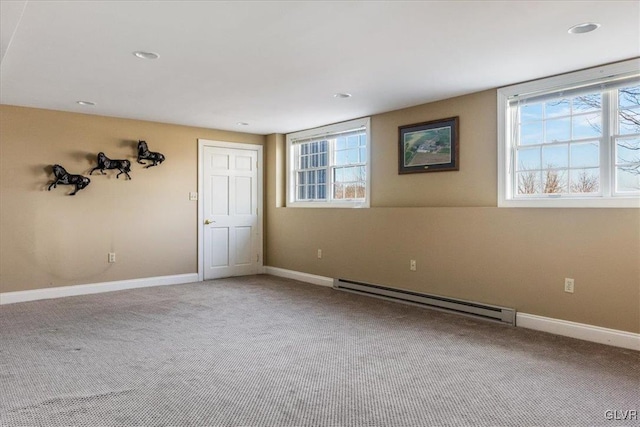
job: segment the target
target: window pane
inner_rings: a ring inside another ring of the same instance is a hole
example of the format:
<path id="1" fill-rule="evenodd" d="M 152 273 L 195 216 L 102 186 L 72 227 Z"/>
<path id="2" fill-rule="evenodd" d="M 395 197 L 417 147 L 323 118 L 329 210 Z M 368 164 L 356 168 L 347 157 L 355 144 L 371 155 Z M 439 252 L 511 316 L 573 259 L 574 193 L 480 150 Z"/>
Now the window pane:
<path id="1" fill-rule="evenodd" d="M 344 185 L 342 184 L 335 184 L 333 187 L 333 198 L 336 199 L 343 199 L 344 197 Z"/>
<path id="2" fill-rule="evenodd" d="M 302 156 L 300 159 L 300 169 L 308 169 L 309 167 L 309 157 L 307 156 Z"/>
<path id="3" fill-rule="evenodd" d="M 305 195 L 305 186 L 299 186 L 298 189 L 298 200 L 303 200 L 306 198 Z"/>
<path id="4" fill-rule="evenodd" d="M 541 169 L 541 165 L 540 148 L 530 148 L 526 149 L 519 149 L 517 152 L 517 170 L 524 170 Z"/>
<path id="5" fill-rule="evenodd" d="M 520 138 L 520 145 L 534 144 L 538 144 L 542 142 L 543 138 L 543 127 L 542 122 L 534 122 L 530 123 L 524 123 L 521 125 Z"/>
<path id="6" fill-rule="evenodd" d="M 311 185 L 307 187 L 307 193 L 308 191 L 307 198 L 310 199 L 315 199 L 316 197 L 316 187 L 315 185 Z"/>
<path id="7" fill-rule="evenodd" d="M 297 182 L 299 185 L 307 183 L 306 182 L 306 173 L 304 172 L 298 172 L 298 182 Z"/>
<path id="8" fill-rule="evenodd" d="M 360 163 L 358 156 L 359 156 L 359 149 L 349 149 L 347 150 L 336 151 L 335 155 L 336 157 L 336 165 L 344 165 Z"/>
<path id="9" fill-rule="evenodd" d="M 561 145 L 547 146 L 543 147 L 543 168 L 561 168 L 568 167 L 568 144 L 563 144 Z"/>
<path id="10" fill-rule="evenodd" d="M 307 144 L 301 144 L 301 154 L 304 155 L 309 153 L 309 145 Z"/>
<path id="11" fill-rule="evenodd" d="M 635 138 L 631 139 L 616 139 L 616 163 L 635 163 L 640 162 L 640 138 Z"/>
<path id="12" fill-rule="evenodd" d="M 595 167 L 599 166 L 599 152 L 600 148 L 598 142 L 591 142 L 593 143 L 571 144 L 571 167 Z"/>
<path id="13" fill-rule="evenodd" d="M 571 184 L 571 193 L 597 193 L 600 189 L 600 180 L 599 169 L 577 169 L 575 170 L 571 170 L 570 174 Z"/>
<path id="14" fill-rule="evenodd" d="M 360 148 L 360 157 L 359 162 L 362 163 L 366 163 L 367 160 L 366 153 L 367 155 L 366 150 L 367 152 L 366 148 Z"/>
<path id="15" fill-rule="evenodd" d="M 635 86 L 631 86 L 619 89 L 618 93 L 619 95 L 619 103 L 618 101 L 619 108 L 626 108 L 640 105 L 640 85 Z"/>
<path id="16" fill-rule="evenodd" d="M 326 199 L 326 186 L 324 185 L 319 185 L 317 189 L 318 190 L 318 194 L 317 198 L 320 199 Z"/>
<path id="17" fill-rule="evenodd" d="M 541 185 L 540 172 L 536 171 L 517 173 L 517 190 L 518 194 L 537 194 L 541 193 Z"/>
<path id="18" fill-rule="evenodd" d="M 618 134 L 633 134 L 640 133 L 640 108 L 632 109 L 634 110 L 628 109 L 620 110 L 618 114 Z"/>
<path id="19" fill-rule="evenodd" d="M 357 148 L 359 139 L 357 135 L 353 136 L 349 136 L 347 142 L 347 147 L 350 148 Z"/>
<path id="20" fill-rule="evenodd" d="M 356 184 L 350 184 L 345 188 L 344 193 L 345 198 L 350 199 L 356 199 L 360 196 L 357 195 L 359 194 L 358 189 L 360 186 Z"/>
<path id="21" fill-rule="evenodd" d="M 365 196 L 364 188 L 364 184 L 355 183 L 351 184 L 344 185 L 344 199 L 355 199 L 364 198 Z"/>
<path id="22" fill-rule="evenodd" d="M 640 163 L 637 164 L 630 166 L 622 166 L 616 168 L 616 192 L 640 192 Z"/>
<path id="23" fill-rule="evenodd" d="M 538 103 L 536 104 L 526 104 L 520 106 L 520 118 L 522 122 L 535 121 L 542 120 L 543 116 L 543 104 Z"/>
<path id="24" fill-rule="evenodd" d="M 360 134 L 359 137 L 359 145 L 362 147 L 366 147 L 367 140 L 366 135 L 367 134 Z"/>
<path id="25" fill-rule="evenodd" d="M 334 174 L 333 181 L 336 182 L 344 182 L 344 169 L 342 168 L 338 168 L 334 169 Z"/>
<path id="26" fill-rule="evenodd" d="M 545 142 L 549 142 L 564 141 L 571 139 L 571 124 L 570 118 L 566 118 L 550 120 L 546 121 L 545 138 Z"/>
<path id="27" fill-rule="evenodd" d="M 598 137 L 601 136 L 602 126 L 601 114 L 591 114 L 576 116 L 573 117 L 573 139 L 578 139 Z"/>
<path id="28" fill-rule="evenodd" d="M 551 194 L 552 193 L 568 193 L 568 187 L 567 172 L 564 170 L 547 170 L 543 172 L 543 192 Z"/>
<path id="29" fill-rule="evenodd" d="M 320 160 L 320 162 L 319 166 L 322 167 L 327 166 L 327 160 L 328 154 L 325 152 L 319 156 Z"/>
<path id="30" fill-rule="evenodd" d="M 344 169 L 344 180 L 345 182 L 349 182 L 360 181 L 360 177 L 363 176 L 363 168 L 359 167 L 350 167 Z"/>
<path id="31" fill-rule="evenodd" d="M 573 113 L 575 114 L 589 112 L 593 112 L 601 110 L 602 106 L 602 95 L 599 93 L 590 93 L 592 94 L 587 94 L 574 98 L 573 99 Z"/>
<path id="32" fill-rule="evenodd" d="M 566 116 L 571 113 L 571 105 L 569 99 L 560 99 L 553 101 L 549 101 L 545 103 L 545 115 L 548 119 L 549 117 Z"/>
<path id="33" fill-rule="evenodd" d="M 315 171 L 311 171 L 307 172 L 307 183 L 310 184 L 315 184 L 316 180 L 315 181 L 316 176 L 315 175 Z"/>
<path id="34" fill-rule="evenodd" d="M 347 150 L 342 150 L 344 151 L 340 151 L 336 152 L 337 157 L 338 159 L 337 164 L 345 165 L 349 164 L 349 151 Z"/>
<path id="35" fill-rule="evenodd" d="M 326 170 L 318 170 L 318 183 L 323 184 L 327 183 L 326 182 Z"/>
<path id="36" fill-rule="evenodd" d="M 359 163 L 358 162 L 359 151 L 356 147 L 356 149 L 352 149 L 347 151 L 348 160 L 349 164 Z"/>
<path id="37" fill-rule="evenodd" d="M 342 137 L 338 137 L 336 140 L 336 144 L 335 148 L 338 150 L 345 149 L 346 147 L 346 138 Z"/>
<path id="38" fill-rule="evenodd" d="M 351 174 L 350 172 L 351 168 L 339 168 L 341 169 L 336 169 L 336 177 L 335 182 L 347 182 L 352 180 L 351 178 Z"/>
<path id="39" fill-rule="evenodd" d="M 344 198 L 349 199 L 353 199 L 355 196 L 355 187 L 352 185 L 345 185 L 344 188 Z"/>

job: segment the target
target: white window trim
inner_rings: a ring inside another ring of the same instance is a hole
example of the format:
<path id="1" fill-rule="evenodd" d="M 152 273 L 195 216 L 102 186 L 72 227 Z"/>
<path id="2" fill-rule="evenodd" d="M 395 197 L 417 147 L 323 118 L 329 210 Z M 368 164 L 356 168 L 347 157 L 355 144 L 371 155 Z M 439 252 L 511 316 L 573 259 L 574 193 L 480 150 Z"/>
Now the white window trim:
<path id="1" fill-rule="evenodd" d="M 511 147 L 507 138 L 510 131 L 510 121 L 508 115 L 508 100 L 513 96 L 523 94 L 557 90 L 583 82 L 595 81 L 606 76 L 613 76 L 636 72 L 640 69 L 640 58 L 623 62 L 519 84 L 498 89 L 497 93 L 498 159 L 498 207 L 545 208 L 640 208 L 640 199 L 638 195 L 624 196 L 599 197 L 587 196 L 581 198 L 577 197 L 518 199 L 513 198 L 511 162 Z"/>
<path id="2" fill-rule="evenodd" d="M 353 120 L 301 131 L 292 133 L 286 135 L 286 166 L 287 170 L 286 179 L 286 207 L 313 208 L 370 208 L 371 180 L 371 140 L 370 117 L 366 117 Z M 360 200 L 330 201 L 295 202 L 295 177 L 293 176 L 294 170 L 292 163 L 292 143 L 294 139 L 300 139 L 345 131 L 361 127 L 364 127 L 367 140 L 366 153 L 367 151 L 365 201 Z"/>

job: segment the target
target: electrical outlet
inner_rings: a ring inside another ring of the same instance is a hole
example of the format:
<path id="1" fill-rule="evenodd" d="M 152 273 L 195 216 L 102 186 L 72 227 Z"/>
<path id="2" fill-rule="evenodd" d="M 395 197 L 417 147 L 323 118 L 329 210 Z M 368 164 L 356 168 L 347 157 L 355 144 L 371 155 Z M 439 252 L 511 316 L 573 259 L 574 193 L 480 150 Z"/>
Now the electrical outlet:
<path id="1" fill-rule="evenodd" d="M 409 266 L 410 271 L 416 271 L 417 269 L 417 265 L 416 260 L 410 260 L 410 268 Z"/>
<path id="2" fill-rule="evenodd" d="M 572 278 L 565 278 L 564 287 L 564 291 L 568 293 L 574 293 L 574 279 Z"/>
<path id="3" fill-rule="evenodd" d="M 198 199 L 198 193 L 196 192 L 189 192 L 189 200 L 192 201 L 197 201 Z"/>
<path id="4" fill-rule="evenodd" d="M 322 249 L 318 249 L 317 252 L 317 258 L 320 259 L 322 258 Z"/>
<path id="5" fill-rule="evenodd" d="M 116 261 L 116 254 L 114 252 L 110 252 L 109 254 L 108 252 L 108 262 L 111 263 L 115 263 Z"/>

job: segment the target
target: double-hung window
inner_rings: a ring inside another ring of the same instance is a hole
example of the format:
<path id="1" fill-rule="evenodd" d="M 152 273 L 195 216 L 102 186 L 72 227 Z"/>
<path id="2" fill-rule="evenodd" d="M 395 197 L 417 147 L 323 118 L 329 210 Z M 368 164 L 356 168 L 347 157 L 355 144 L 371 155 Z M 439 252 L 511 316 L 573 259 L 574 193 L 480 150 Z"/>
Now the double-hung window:
<path id="1" fill-rule="evenodd" d="M 298 207 L 369 207 L 370 181 L 369 159 L 370 155 L 370 118 L 364 118 L 294 133 L 287 134 L 287 162 L 288 166 L 287 191 L 287 206 Z"/>
<path id="2" fill-rule="evenodd" d="M 640 207 L 640 61 L 634 60 L 504 88 L 498 91 L 499 143 L 499 206 L 548 207 Z"/>

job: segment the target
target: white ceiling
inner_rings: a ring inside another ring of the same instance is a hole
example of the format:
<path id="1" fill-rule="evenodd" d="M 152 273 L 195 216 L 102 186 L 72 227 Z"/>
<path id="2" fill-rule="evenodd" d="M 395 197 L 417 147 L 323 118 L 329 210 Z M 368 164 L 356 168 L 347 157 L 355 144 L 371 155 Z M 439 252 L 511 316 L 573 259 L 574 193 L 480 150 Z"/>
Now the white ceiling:
<path id="1" fill-rule="evenodd" d="M 606 63 L 640 56 L 640 1 L 426 1 L 420 2 L 382 1 L 304 2 L 282 1 L 261 2 L 119 1 L 0 1 L 2 48 L 0 103 L 264 134 L 284 133 L 378 113 Z M 589 21 L 602 24 L 600 30 L 580 35 L 567 34 L 568 27 Z M 158 60 L 139 60 L 131 54 L 137 50 L 160 53 Z M 352 99 L 335 99 L 335 92 L 351 92 Z M 95 101 L 94 107 L 81 107 L 77 100 Z"/>

